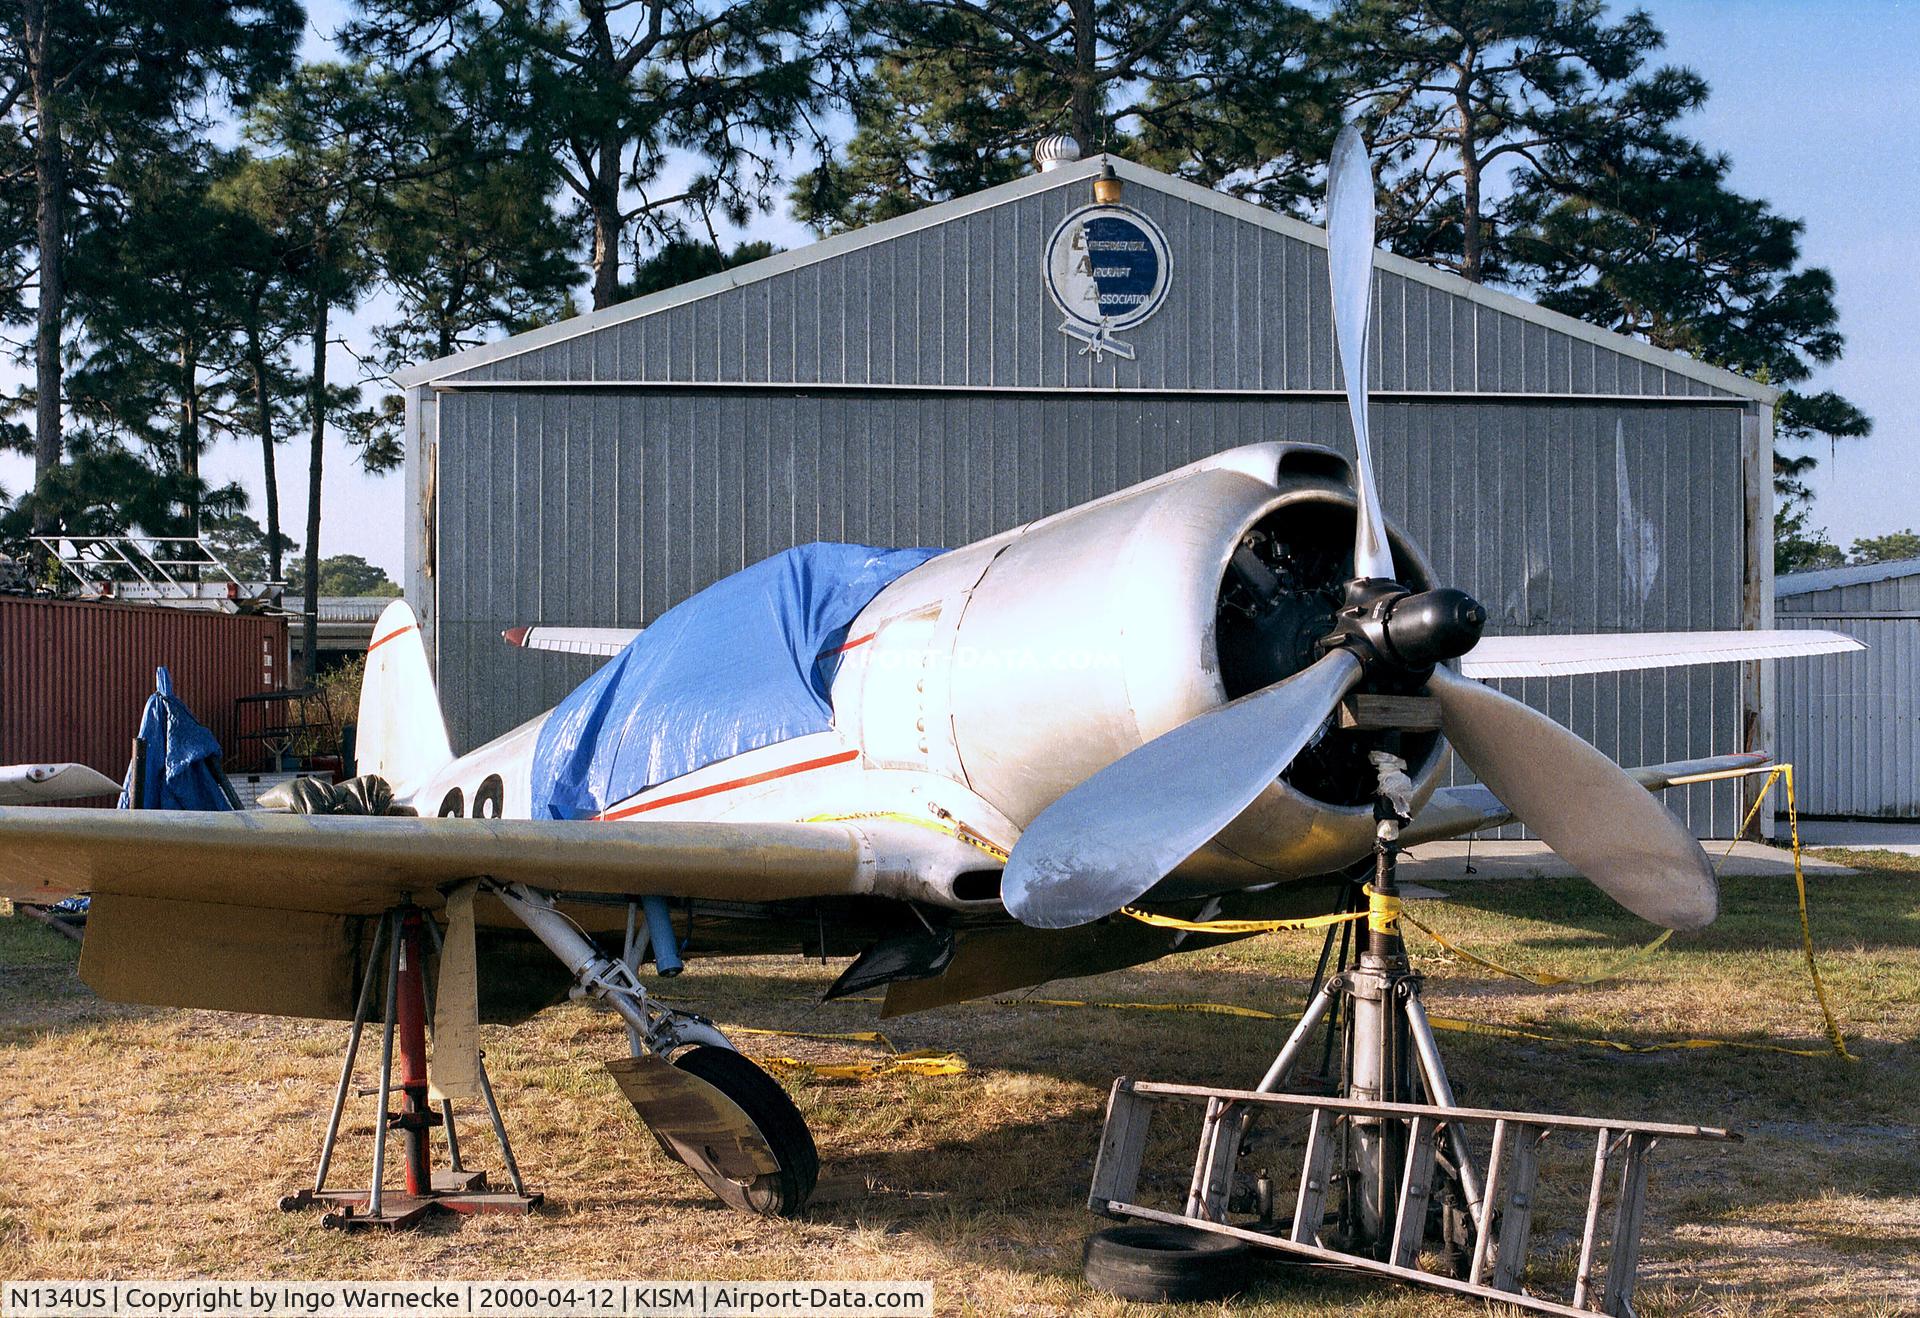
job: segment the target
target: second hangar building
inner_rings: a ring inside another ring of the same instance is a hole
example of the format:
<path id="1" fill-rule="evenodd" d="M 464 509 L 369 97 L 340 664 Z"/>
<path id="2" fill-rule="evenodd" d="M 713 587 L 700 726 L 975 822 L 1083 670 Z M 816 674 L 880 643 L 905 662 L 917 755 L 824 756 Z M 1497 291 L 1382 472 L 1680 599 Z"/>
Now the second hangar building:
<path id="1" fill-rule="evenodd" d="M 407 595 L 420 612 L 456 748 L 472 747 L 557 703 L 599 661 L 506 648 L 501 631 L 533 623 L 635 627 L 745 564 L 812 539 L 953 548 L 1239 444 L 1292 438 L 1353 450 L 1334 350 L 1324 231 L 1112 156 L 1062 162 L 1030 177 L 412 369 L 400 378 L 407 396 Z M 1371 341 L 1372 417 L 1386 513 L 1427 552 L 1441 580 L 1474 593 L 1499 632 L 1723 629 L 1771 625 L 1773 389 L 1397 257 L 1380 255 Z M 1770 746 L 1770 688 L 1752 664 L 1502 683 L 1629 766 Z M 1739 823 L 1736 788 L 1722 783 L 1664 797 L 1701 836 L 1729 836 Z"/>

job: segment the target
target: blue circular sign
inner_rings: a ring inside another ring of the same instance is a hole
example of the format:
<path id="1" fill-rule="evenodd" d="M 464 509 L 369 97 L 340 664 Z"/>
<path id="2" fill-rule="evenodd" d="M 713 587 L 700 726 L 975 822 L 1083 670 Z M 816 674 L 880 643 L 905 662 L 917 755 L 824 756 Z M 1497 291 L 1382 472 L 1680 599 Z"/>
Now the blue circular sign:
<path id="1" fill-rule="evenodd" d="M 1171 255 L 1164 235 L 1150 219 L 1128 207 L 1116 205 L 1093 205 L 1071 213 L 1058 226 L 1048 242 L 1046 272 L 1048 292 L 1068 318 L 1066 330 L 1081 329 L 1090 333 L 1123 330 L 1141 323 L 1156 311 L 1167 293 Z"/>

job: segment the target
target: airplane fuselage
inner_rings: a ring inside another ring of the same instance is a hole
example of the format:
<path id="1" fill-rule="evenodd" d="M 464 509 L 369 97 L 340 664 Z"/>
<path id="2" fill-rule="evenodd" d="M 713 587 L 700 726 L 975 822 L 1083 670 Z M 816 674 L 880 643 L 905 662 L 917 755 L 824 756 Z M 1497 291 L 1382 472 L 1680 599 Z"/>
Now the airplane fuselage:
<path id="1" fill-rule="evenodd" d="M 1350 536 L 1352 498 L 1344 459 L 1311 445 L 1263 444 L 1240 448 L 930 560 L 891 582 L 862 610 L 833 654 L 831 729 L 733 755 L 603 804 L 598 819 L 782 821 L 885 817 L 921 822 L 974 843 L 991 867 L 1043 808 L 1108 763 L 1211 708 L 1285 675 L 1310 658 L 1315 621 L 1309 609 L 1271 659 L 1236 658 L 1232 595 L 1253 541 L 1283 573 Z M 1251 806 L 1169 877 L 1168 894 L 1214 891 L 1327 873 L 1368 853 L 1373 817 L 1364 797 L 1319 799 L 1308 788 L 1277 779 Z M 534 753 L 550 711 L 447 765 L 405 793 L 419 814 L 526 818 L 535 810 Z M 1421 802 L 1435 786 L 1444 746 L 1432 736 L 1409 748 Z M 949 876 L 948 905 L 991 906 L 997 894 L 977 874 Z M 1395 540 L 1410 581 L 1431 577 L 1413 549 Z"/>

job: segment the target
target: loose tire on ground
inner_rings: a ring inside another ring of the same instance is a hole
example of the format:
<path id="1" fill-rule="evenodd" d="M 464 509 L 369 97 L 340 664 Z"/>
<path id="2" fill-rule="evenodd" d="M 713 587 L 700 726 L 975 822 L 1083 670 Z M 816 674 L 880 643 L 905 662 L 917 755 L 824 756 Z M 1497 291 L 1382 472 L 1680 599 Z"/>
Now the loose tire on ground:
<path id="1" fill-rule="evenodd" d="M 1146 1302 L 1162 1302 L 1215 1299 L 1234 1292 L 1244 1281 L 1249 1248 L 1244 1242 L 1194 1229 L 1158 1224 L 1132 1224 L 1106 1228 L 1088 1237 L 1082 1273 L 1089 1285 L 1124 1299 Z"/>
<path id="2" fill-rule="evenodd" d="M 765 1139 L 779 1165 L 778 1170 L 758 1176 L 746 1185 L 729 1179 L 712 1168 L 689 1163 L 690 1169 L 730 1207 L 766 1216 L 791 1217 L 802 1212 L 817 1183 L 819 1165 L 816 1147 L 801 1115 L 779 1083 L 744 1056 L 722 1047 L 702 1045 L 683 1050 L 670 1058 L 673 1065 L 716 1087 L 741 1108 Z"/>

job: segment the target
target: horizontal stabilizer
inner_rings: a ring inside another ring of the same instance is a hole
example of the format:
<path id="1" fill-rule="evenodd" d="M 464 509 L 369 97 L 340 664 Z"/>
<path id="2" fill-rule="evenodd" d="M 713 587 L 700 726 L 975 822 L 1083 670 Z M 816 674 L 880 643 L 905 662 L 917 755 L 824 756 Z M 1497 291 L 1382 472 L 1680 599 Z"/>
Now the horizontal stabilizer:
<path id="1" fill-rule="evenodd" d="M 1486 636 L 1461 661 L 1461 674 L 1476 679 L 1543 677 L 1841 653 L 1867 648 L 1853 637 L 1829 630 L 1781 630 L 1609 633 L 1531 636 Z"/>
<path id="2" fill-rule="evenodd" d="M 640 633 L 642 629 L 621 628 L 568 627 L 537 625 L 509 629 L 502 633 L 503 639 L 510 645 L 526 649 L 608 657 L 618 654 Z"/>
<path id="3" fill-rule="evenodd" d="M 0 765 L 0 806 L 49 802 L 96 796 L 110 796 L 120 793 L 121 785 L 85 765 L 73 763 Z"/>

